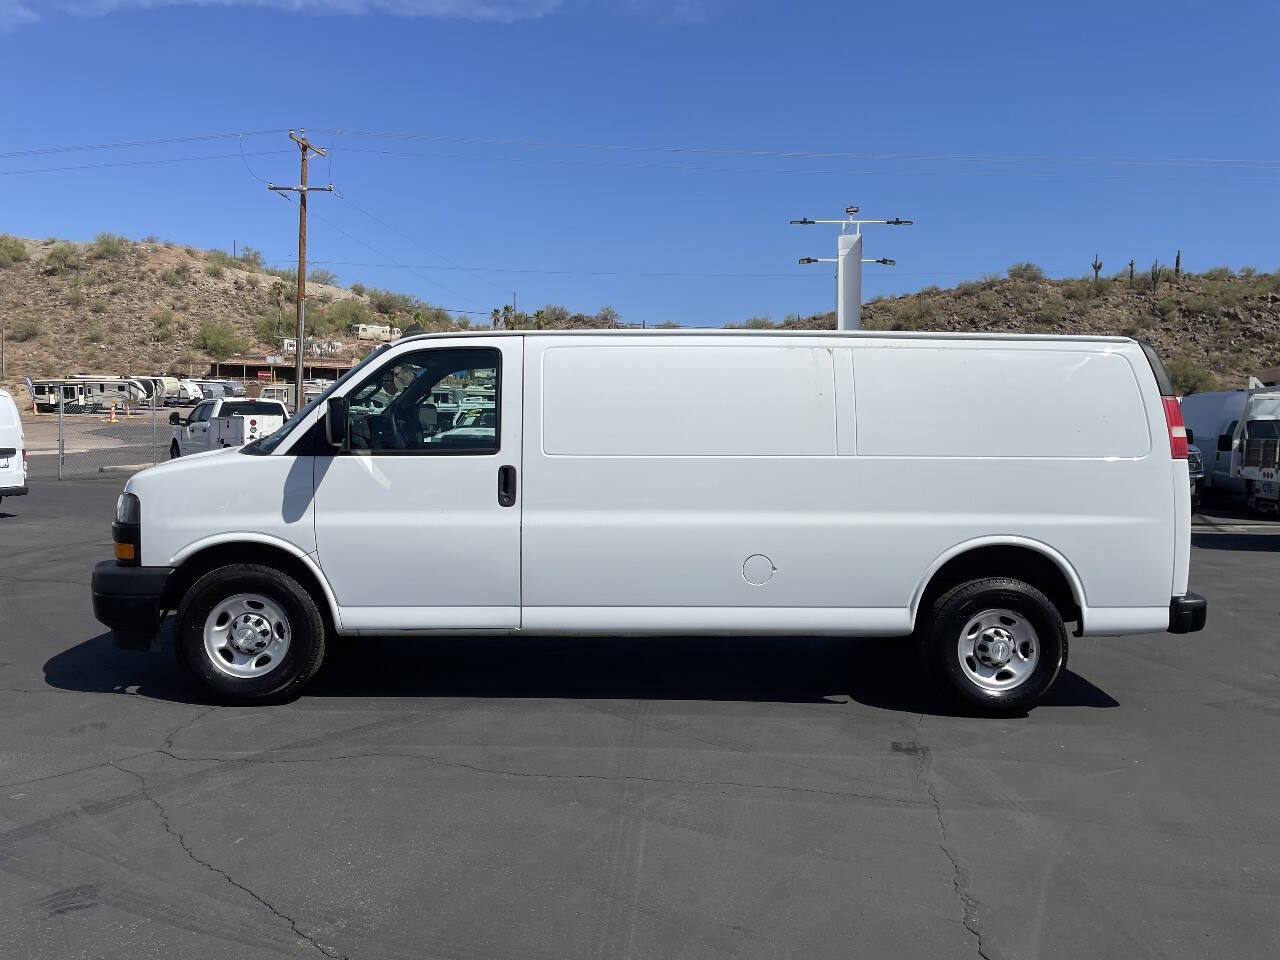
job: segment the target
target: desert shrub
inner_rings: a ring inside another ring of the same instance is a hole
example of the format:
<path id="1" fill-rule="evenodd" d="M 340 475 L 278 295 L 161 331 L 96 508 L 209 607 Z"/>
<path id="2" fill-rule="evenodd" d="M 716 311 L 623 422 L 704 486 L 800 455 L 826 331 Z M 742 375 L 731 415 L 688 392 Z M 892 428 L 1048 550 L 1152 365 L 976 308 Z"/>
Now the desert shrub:
<path id="1" fill-rule="evenodd" d="M 1238 276 L 1248 279 L 1250 279 L 1256 276 L 1258 272 L 1256 267 L 1249 265 L 1240 268 L 1238 272 Z"/>
<path id="2" fill-rule="evenodd" d="M 1177 391 L 1185 395 L 1217 389 L 1217 381 L 1212 373 L 1185 356 L 1178 356 L 1167 362 L 1166 367 Z"/>
<path id="3" fill-rule="evenodd" d="M 225 273 L 224 269 L 220 264 L 212 263 L 206 267 L 206 274 L 215 279 L 220 279 Z"/>
<path id="4" fill-rule="evenodd" d="M 28 318 L 17 320 L 8 333 L 8 338 L 17 342 L 26 342 L 34 339 L 40 335 L 40 328 L 36 322 Z"/>
<path id="5" fill-rule="evenodd" d="M 84 332 L 84 339 L 90 343 L 100 343 L 104 338 L 104 334 L 102 328 L 95 324 L 87 327 Z"/>
<path id="6" fill-rule="evenodd" d="M 1217 280 L 1223 280 L 1228 279 L 1232 276 L 1232 272 L 1229 266 L 1218 266 L 1209 268 L 1200 275 L 1206 279 Z"/>
<path id="7" fill-rule="evenodd" d="M 68 292 L 67 297 L 68 305 L 74 309 L 78 309 L 83 306 L 86 300 L 85 294 L 78 289 L 73 288 Z"/>
<path id="8" fill-rule="evenodd" d="M 1007 271 L 1008 279 L 1032 282 L 1045 280 L 1044 271 L 1036 264 L 1029 262 L 1020 262 L 1010 266 Z"/>
<path id="9" fill-rule="evenodd" d="M 168 309 L 162 309 L 152 314 L 151 319 L 154 339 L 160 342 L 170 342 L 173 338 L 173 327 L 174 313 Z"/>
<path id="10" fill-rule="evenodd" d="M 339 300 L 324 312 L 336 330 L 345 330 L 348 325 L 355 324 L 368 323 L 370 319 L 369 308 L 359 300 Z"/>
<path id="11" fill-rule="evenodd" d="M 104 314 L 107 310 L 107 305 L 105 301 L 96 298 L 89 303 L 89 311 L 96 314 Z"/>
<path id="12" fill-rule="evenodd" d="M 25 244 L 18 238 L 10 234 L 0 234 L 0 268 L 11 266 L 15 263 L 28 260 L 28 256 Z"/>
<path id="13" fill-rule="evenodd" d="M 126 288 L 124 283 L 119 282 L 115 282 L 108 289 L 108 294 L 111 296 L 119 296 L 123 294 Z"/>
<path id="14" fill-rule="evenodd" d="M 196 256 L 198 252 L 194 247 L 188 246 L 184 246 L 183 251 L 187 256 L 192 257 Z"/>
<path id="15" fill-rule="evenodd" d="M 1159 299 L 1154 307 L 1165 320 L 1178 316 L 1179 311 L 1179 301 L 1172 297 L 1168 296 Z"/>
<path id="16" fill-rule="evenodd" d="M 1055 297 L 1048 300 L 1035 311 L 1034 318 L 1038 324 L 1049 326 L 1059 323 L 1065 318 L 1067 310 L 1066 302 L 1060 298 Z"/>
<path id="17" fill-rule="evenodd" d="M 188 283 L 191 275 L 190 270 L 190 266 L 186 263 L 182 263 L 174 268 L 168 268 L 162 271 L 160 275 L 162 282 L 175 287 L 182 286 Z"/>
<path id="18" fill-rule="evenodd" d="M 366 286 L 358 282 L 352 284 L 349 289 L 358 296 L 364 296 L 366 292 Z"/>
<path id="19" fill-rule="evenodd" d="M 297 276 L 297 270 L 294 268 L 280 268 L 267 266 L 263 268 L 263 272 L 289 282 L 296 284 Z"/>
<path id="20" fill-rule="evenodd" d="M 234 259 L 226 251 L 214 249 L 206 252 L 206 258 L 209 263 L 224 268 L 237 266 L 238 262 Z"/>
<path id="21" fill-rule="evenodd" d="M 195 346 L 216 359 L 221 360 L 244 349 L 243 341 L 230 323 L 223 321 L 206 321 L 201 324 L 194 341 Z"/>
<path id="22" fill-rule="evenodd" d="M 155 244 L 159 243 L 159 239 L 156 235 L 148 235 L 144 236 L 140 242 L 146 244 Z"/>
<path id="23" fill-rule="evenodd" d="M 752 316 L 747 319 L 744 325 L 746 329 L 759 330 L 763 330 L 774 329 L 776 325 L 770 316 Z"/>
<path id="24" fill-rule="evenodd" d="M 292 328 L 292 322 L 293 318 L 285 316 L 282 311 L 272 310 L 264 313 L 255 320 L 254 327 L 254 334 L 257 341 L 264 344 L 273 344 L 278 330 L 287 334 Z"/>
<path id="25" fill-rule="evenodd" d="M 249 246 L 243 246 L 237 259 L 241 268 L 256 271 L 262 270 L 265 264 L 261 252 Z"/>
<path id="26" fill-rule="evenodd" d="M 93 259 L 121 260 L 127 258 L 129 242 L 125 237 L 106 232 L 97 234 L 89 250 L 89 256 Z"/>
<path id="27" fill-rule="evenodd" d="M 376 312 L 386 315 L 401 314 L 410 314 L 419 307 L 420 301 L 414 296 L 376 288 L 370 288 L 367 292 L 371 304 Z M 569 312 L 565 310 L 565 317 Z"/>
<path id="28" fill-rule="evenodd" d="M 72 244 L 64 243 L 57 243 L 49 249 L 45 256 L 43 269 L 46 274 L 58 274 L 81 269 L 82 263 L 79 253 Z"/>
<path id="29" fill-rule="evenodd" d="M 1091 278 L 1080 278 L 1066 282 L 1063 287 L 1061 292 L 1066 299 L 1076 301 L 1088 301 L 1097 295 L 1098 291 Z"/>
<path id="30" fill-rule="evenodd" d="M 323 268 L 314 268 L 308 272 L 308 282 L 323 285 L 337 285 L 338 277 L 333 271 Z"/>

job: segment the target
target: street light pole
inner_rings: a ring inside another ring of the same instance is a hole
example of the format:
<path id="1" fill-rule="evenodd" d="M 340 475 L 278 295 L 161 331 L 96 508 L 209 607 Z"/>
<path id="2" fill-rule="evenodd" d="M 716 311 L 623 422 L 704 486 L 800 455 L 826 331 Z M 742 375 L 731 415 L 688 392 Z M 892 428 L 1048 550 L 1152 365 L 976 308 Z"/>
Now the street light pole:
<path id="1" fill-rule="evenodd" d="M 867 260 L 862 257 L 862 243 L 861 226 L 868 224 L 897 225 L 911 225 L 913 221 L 896 218 L 892 220 L 874 220 L 854 219 L 859 210 L 858 206 L 850 206 L 845 209 L 846 218 L 842 220 L 818 220 L 807 218 L 789 221 L 793 225 L 833 224 L 841 226 L 836 258 L 801 258 L 799 264 L 833 262 L 837 264 L 837 330 L 858 330 L 861 325 L 861 295 L 862 263 L 871 262 L 892 266 L 895 261 L 885 258 Z"/>

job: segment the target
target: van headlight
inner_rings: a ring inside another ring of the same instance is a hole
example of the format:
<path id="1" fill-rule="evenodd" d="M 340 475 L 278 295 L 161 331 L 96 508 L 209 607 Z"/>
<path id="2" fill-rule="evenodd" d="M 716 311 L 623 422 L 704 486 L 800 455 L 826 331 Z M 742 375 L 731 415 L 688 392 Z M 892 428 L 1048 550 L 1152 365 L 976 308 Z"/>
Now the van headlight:
<path id="1" fill-rule="evenodd" d="M 129 493 L 123 493 L 118 497 L 116 508 L 116 522 L 123 524 L 140 524 L 140 500 L 136 495 Z"/>
<path id="2" fill-rule="evenodd" d="M 137 496 L 129 493 L 125 493 L 118 497 L 115 520 L 112 525 L 112 532 L 114 555 L 118 564 L 125 566 L 136 566 L 140 564 L 141 552 L 140 502 Z"/>

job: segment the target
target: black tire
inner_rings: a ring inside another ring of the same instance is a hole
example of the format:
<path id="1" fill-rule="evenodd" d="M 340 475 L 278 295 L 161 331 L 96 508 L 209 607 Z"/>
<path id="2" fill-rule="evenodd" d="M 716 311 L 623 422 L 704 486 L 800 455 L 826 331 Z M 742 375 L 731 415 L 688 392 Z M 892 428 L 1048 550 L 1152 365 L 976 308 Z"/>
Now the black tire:
<path id="1" fill-rule="evenodd" d="M 924 669 L 931 683 L 942 693 L 967 706 L 995 714 L 1020 713 L 1033 707 L 1044 697 L 1066 665 L 1068 653 L 1067 633 L 1060 612 L 1041 591 L 1024 582 L 1009 578 L 988 578 L 963 583 L 941 595 L 926 614 L 920 626 L 919 635 Z M 970 620 L 986 609 L 1008 609 L 1024 618 L 1034 628 L 1039 647 L 1038 658 L 1029 675 L 1015 686 L 997 691 L 986 689 L 971 678 L 964 668 L 958 648 L 962 633 Z"/>
<path id="2" fill-rule="evenodd" d="M 225 702 L 243 704 L 279 703 L 295 698 L 323 664 L 326 648 L 326 620 L 315 600 L 307 590 L 286 572 L 272 566 L 248 563 L 219 567 L 203 575 L 188 589 L 177 610 L 175 644 L 177 656 L 199 681 Z M 258 677 L 231 677 L 213 663 L 204 643 L 204 624 L 216 606 L 228 598 L 240 593 L 262 595 L 278 604 L 288 621 L 289 647 L 277 666 Z"/>
<path id="3" fill-rule="evenodd" d="M 170 451 L 170 459 L 178 459 L 181 455 L 179 446 L 176 440 L 171 442 Z"/>

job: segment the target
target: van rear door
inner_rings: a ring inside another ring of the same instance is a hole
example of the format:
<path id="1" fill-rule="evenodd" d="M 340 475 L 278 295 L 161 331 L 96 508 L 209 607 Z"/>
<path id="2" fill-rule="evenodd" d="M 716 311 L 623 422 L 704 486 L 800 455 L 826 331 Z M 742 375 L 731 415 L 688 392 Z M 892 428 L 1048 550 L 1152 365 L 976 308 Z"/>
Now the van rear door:
<path id="1" fill-rule="evenodd" d="M 418 341 L 395 350 L 345 394 L 349 410 L 347 451 L 314 458 L 314 510 L 319 563 L 336 597 L 344 630 L 373 632 L 475 629 L 502 630 L 520 627 L 520 501 L 517 483 L 521 465 L 523 337 L 509 336 Z M 438 409 L 432 394 L 445 389 L 485 395 L 453 412 Z"/>

